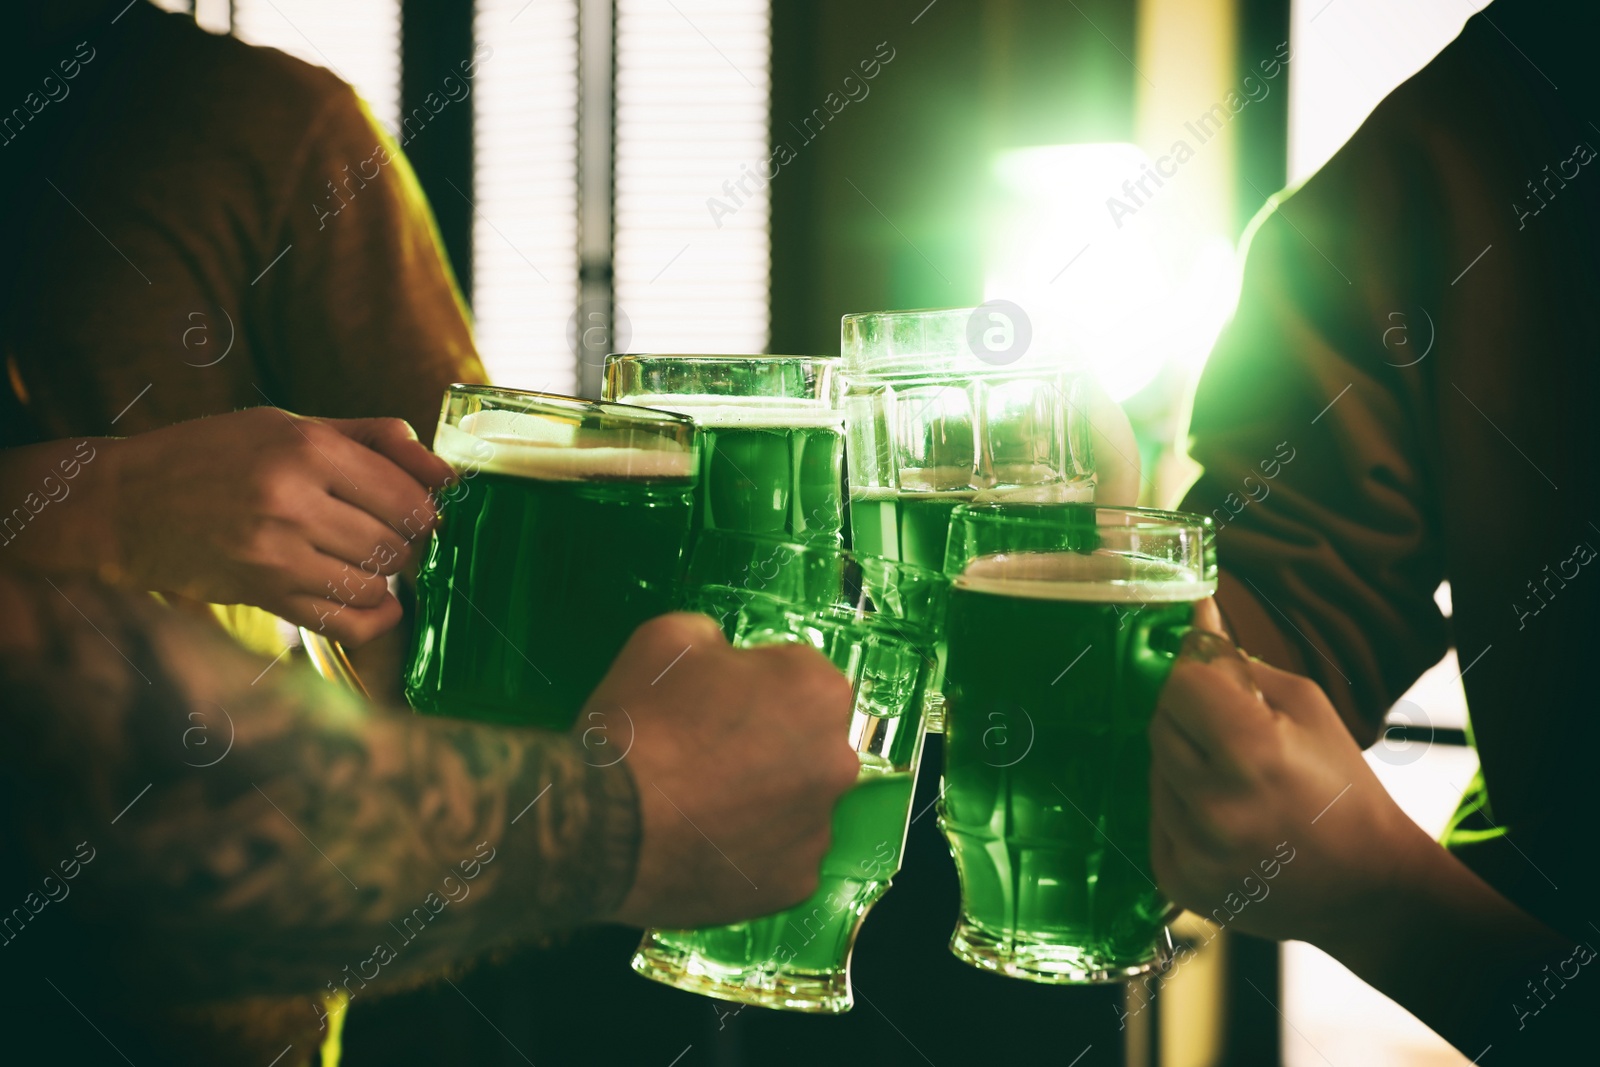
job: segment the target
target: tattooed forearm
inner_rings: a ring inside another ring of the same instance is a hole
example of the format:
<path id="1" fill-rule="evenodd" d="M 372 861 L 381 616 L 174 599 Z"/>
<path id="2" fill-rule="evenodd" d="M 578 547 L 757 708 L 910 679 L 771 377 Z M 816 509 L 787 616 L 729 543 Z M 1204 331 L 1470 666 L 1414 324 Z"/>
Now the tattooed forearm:
<path id="1" fill-rule="evenodd" d="M 140 975 L 158 975 L 163 995 L 191 998 L 289 994 L 405 982 L 498 946 L 607 914 L 630 888 L 638 834 L 637 796 L 626 766 L 592 767 L 570 737 L 418 717 L 369 707 L 287 663 L 271 666 L 152 604 L 87 584 L 49 583 L 0 574 L 0 686 L 8 695 L 0 783 L 13 849 L 42 870 L 78 841 L 91 840 L 99 853 L 67 902 L 74 923 L 101 931 L 112 960 L 136 960 Z"/>

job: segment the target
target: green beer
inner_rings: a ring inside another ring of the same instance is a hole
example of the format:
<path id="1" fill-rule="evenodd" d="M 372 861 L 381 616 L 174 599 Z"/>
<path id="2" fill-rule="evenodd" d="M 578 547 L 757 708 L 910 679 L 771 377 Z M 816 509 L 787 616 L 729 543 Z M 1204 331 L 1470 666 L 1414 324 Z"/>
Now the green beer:
<path id="1" fill-rule="evenodd" d="M 680 436 L 677 440 L 614 426 L 585 426 L 512 411 L 484 410 L 441 425 L 435 448 L 461 475 L 442 500 L 438 526 L 417 577 L 418 617 L 405 679 L 406 698 L 420 712 L 567 730 L 635 627 L 650 618 L 674 609 L 696 478 L 691 428 L 657 413 L 642 412 Z M 625 408 L 610 404 L 611 422 L 627 418 Z M 579 411 L 592 406 L 569 400 Z"/>
<path id="2" fill-rule="evenodd" d="M 850 500 L 852 548 L 862 555 L 903 561 L 914 565 L 937 568 L 943 565 L 951 515 L 956 506 L 973 501 L 976 490 L 933 492 L 900 492 L 890 489 L 867 489 L 852 492 Z"/>
<path id="3" fill-rule="evenodd" d="M 890 489 L 871 488 L 850 493 L 852 547 L 860 556 L 899 561 L 918 566 L 938 568 L 943 564 L 951 515 L 955 507 L 973 500 L 975 490 L 900 492 Z M 945 708 L 940 689 L 946 652 L 944 640 L 940 640 L 935 648 L 936 674 L 929 691 L 926 718 L 929 732 L 942 734 Z"/>
<path id="4" fill-rule="evenodd" d="M 776 977 L 780 967 L 789 978 L 824 978 L 845 957 L 867 910 L 889 890 L 891 877 L 899 868 L 914 779 L 912 773 L 895 773 L 880 762 L 864 759 L 859 782 L 838 801 L 832 820 L 833 841 L 822 863 L 819 887 L 806 901 L 771 916 L 726 926 L 687 931 L 658 931 L 656 944 L 695 960 L 710 977 L 725 974 L 741 984 L 783 983 Z"/>
<path id="5" fill-rule="evenodd" d="M 1166 905 L 1150 869 L 1147 729 L 1183 632 L 1191 626 L 1196 603 L 1215 590 L 1202 553 L 1208 539 L 1198 524 L 1175 536 L 1179 549 L 1160 558 L 1141 550 L 1173 528 L 1160 519 L 1113 528 L 1096 525 L 1097 514 L 1121 517 L 1165 514 L 1079 505 L 1077 530 L 1068 520 L 1048 530 L 1058 545 L 1027 544 L 1029 526 L 961 540 L 964 510 L 956 513 L 950 553 L 954 579 L 946 632 L 944 790 L 938 811 L 962 884 L 962 916 L 951 946 L 958 957 L 983 968 L 1047 983 L 1112 980 L 1153 968 L 1164 959 Z M 967 555 L 1010 542 L 1017 550 Z M 995 515 L 1027 513 L 1016 507 L 992 510 Z M 1073 510 L 1047 509 L 1064 518 Z"/>
<path id="6" fill-rule="evenodd" d="M 843 447 L 842 416 L 824 402 L 782 397 L 644 394 L 625 398 L 631 404 L 671 411 L 691 417 L 702 431 L 700 482 L 695 498 L 694 530 L 728 530 L 805 543 L 838 544 L 842 526 L 841 494 Z"/>
<path id="7" fill-rule="evenodd" d="M 1043 499 L 1057 502 L 1077 499 L 1084 492 L 1079 486 L 1064 485 L 1028 486 L 985 490 L 901 491 L 878 488 L 851 491 L 850 504 L 853 549 L 862 556 L 902 561 L 919 566 L 941 567 L 945 558 L 952 516 L 956 508 L 980 498 L 990 500 Z M 927 715 L 929 732 L 942 733 L 946 706 L 940 690 L 947 653 L 943 639 L 936 650 L 938 669 L 930 695 Z"/>
<path id="8" fill-rule="evenodd" d="M 875 604 L 864 591 L 863 570 L 875 561 L 860 561 L 834 550 L 712 533 L 701 539 L 690 567 L 691 606 L 719 617 L 736 646 L 797 642 L 811 643 L 851 679 L 855 698 L 849 738 L 862 764 L 856 785 L 837 802 L 832 821 L 832 843 L 822 862 L 818 889 L 805 901 L 775 914 L 714 928 L 647 931 L 632 964 L 634 970 L 654 980 L 712 997 L 796 1011 L 838 1013 L 853 1006 L 847 967 L 857 932 L 869 908 L 886 893 L 901 862 L 922 738 L 922 716 L 932 669 L 932 622 L 943 615 L 948 584 L 939 573 L 894 567 L 892 601 Z M 738 585 L 727 585 L 727 574 L 742 569 L 747 575 Z"/>

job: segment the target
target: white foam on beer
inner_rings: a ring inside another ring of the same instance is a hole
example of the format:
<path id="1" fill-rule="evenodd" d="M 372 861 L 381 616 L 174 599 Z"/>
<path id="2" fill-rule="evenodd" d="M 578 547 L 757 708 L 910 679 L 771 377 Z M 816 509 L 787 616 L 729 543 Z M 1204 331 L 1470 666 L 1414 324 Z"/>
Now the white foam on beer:
<path id="1" fill-rule="evenodd" d="M 664 410 L 691 417 L 701 427 L 711 429 L 734 428 L 770 429 L 797 428 L 843 428 L 843 413 L 823 401 L 800 398 L 749 396 L 719 396 L 703 394 L 644 394 L 629 397 L 625 403 Z"/>
<path id="2" fill-rule="evenodd" d="M 951 499 L 973 503 L 1088 503 L 1094 500 L 1094 485 L 1086 481 L 1077 481 L 976 490 L 972 488 L 924 490 L 910 488 L 868 487 L 852 491 L 852 499 L 871 502 L 906 497 L 918 500 Z"/>
<path id="3" fill-rule="evenodd" d="M 873 486 L 850 490 L 852 500 L 866 502 L 889 501 L 904 498 L 922 501 L 942 499 L 960 502 L 971 502 L 976 494 L 976 490 L 969 488 L 946 490 L 933 490 L 899 489 L 883 486 Z"/>
<path id="4" fill-rule="evenodd" d="M 1018 598 L 1102 603 L 1188 602 L 1214 595 L 1215 584 L 1183 566 L 1150 558 L 1103 552 L 1020 552 L 994 554 L 973 559 L 953 584 L 959 589 Z"/>
<path id="5" fill-rule="evenodd" d="M 973 503 L 1053 503 L 1092 502 L 1094 498 L 1094 484 L 1081 480 L 1074 482 L 1061 482 L 990 489 L 978 492 L 973 499 Z"/>
<path id="6" fill-rule="evenodd" d="M 660 445 L 641 447 L 628 443 L 642 437 L 637 432 L 583 429 L 555 418 L 512 411 L 486 410 L 465 415 L 457 427 L 441 422 L 436 434 L 434 451 L 456 470 L 514 475 L 549 481 L 573 481 L 599 478 L 636 480 L 689 477 L 694 468 L 690 452 L 668 438 L 648 437 Z"/>

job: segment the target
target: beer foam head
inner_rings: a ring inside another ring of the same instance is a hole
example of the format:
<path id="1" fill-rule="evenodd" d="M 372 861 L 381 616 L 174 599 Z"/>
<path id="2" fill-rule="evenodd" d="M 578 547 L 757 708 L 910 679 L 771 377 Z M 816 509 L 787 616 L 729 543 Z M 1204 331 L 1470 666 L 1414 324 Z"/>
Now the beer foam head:
<path id="1" fill-rule="evenodd" d="M 1186 567 L 1153 558 L 1108 552 L 1062 552 L 1001 553 L 972 559 L 953 584 L 959 589 L 1020 598 L 1106 603 L 1185 602 L 1207 598 L 1215 593 L 1215 582 Z"/>
<path id="2" fill-rule="evenodd" d="M 914 497 L 919 500 L 942 498 L 974 503 L 1068 503 L 1093 502 L 1094 486 L 1089 480 L 1061 481 L 1042 484 L 1000 487 L 980 490 L 971 487 L 922 489 L 914 487 L 907 475 L 913 475 L 915 481 L 936 484 L 948 484 L 971 476 L 971 470 L 964 468 L 924 468 L 914 471 L 902 471 L 902 488 L 878 486 L 852 490 L 852 498 L 864 500 L 881 500 L 899 497 Z M 924 477 L 929 471 L 940 472 L 935 477 Z M 956 474 L 944 473 L 955 469 Z"/>
<path id="3" fill-rule="evenodd" d="M 643 394 L 628 397 L 625 403 L 669 411 L 691 417 L 699 426 L 710 429 L 735 428 L 772 429 L 791 428 L 842 428 L 843 412 L 818 399 L 753 396 L 723 396 L 704 394 Z"/>
<path id="4" fill-rule="evenodd" d="M 956 503 L 970 502 L 977 492 L 972 488 L 940 489 L 897 488 L 890 486 L 868 486 L 850 489 L 852 500 L 873 501 L 903 499 L 922 501 L 941 499 Z"/>
<path id="5" fill-rule="evenodd" d="M 1094 486 L 1086 480 L 1077 480 L 989 489 L 975 493 L 973 503 L 1052 503 L 1091 502 L 1094 498 Z"/>
<path id="6" fill-rule="evenodd" d="M 694 469 L 692 454 L 680 445 L 663 437 L 623 429 L 601 430 L 580 427 L 557 418 L 502 410 L 485 410 L 465 415 L 457 427 L 441 421 L 435 438 L 435 452 L 458 471 L 501 473 L 549 481 L 606 480 L 648 480 L 690 477 Z"/>

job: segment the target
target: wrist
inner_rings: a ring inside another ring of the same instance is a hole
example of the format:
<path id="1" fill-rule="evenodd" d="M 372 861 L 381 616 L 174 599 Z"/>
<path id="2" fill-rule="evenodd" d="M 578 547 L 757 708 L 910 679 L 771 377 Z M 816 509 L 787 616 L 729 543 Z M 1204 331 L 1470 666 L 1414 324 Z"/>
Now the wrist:
<path id="1" fill-rule="evenodd" d="M 1394 869 L 1386 895 L 1369 900 L 1366 914 L 1344 928 L 1336 938 L 1313 941 L 1373 987 L 1386 994 L 1462 1050 L 1478 1050 L 1489 1040 L 1490 1014 L 1505 1010 L 1508 989 L 1517 995 L 1517 981 L 1570 946 L 1562 938 L 1493 889 L 1442 846 L 1415 827 L 1418 843 L 1393 857 Z M 1439 983 L 1438 974 L 1451 974 L 1453 982 Z"/>
<path id="2" fill-rule="evenodd" d="M 1304 939 L 1360 972 L 1357 965 L 1383 956 L 1391 947 L 1407 944 L 1407 932 L 1425 919 L 1440 878 L 1439 864 L 1451 862 L 1447 852 L 1396 806 L 1370 841 L 1367 862 L 1348 867 L 1352 877 L 1317 910 Z"/>
<path id="3" fill-rule="evenodd" d="M 521 740 L 523 766 L 507 790 L 506 824 L 503 838 L 504 866 L 509 883 L 518 886 L 516 907 L 530 934 L 609 919 L 634 895 L 643 834 L 638 786 L 626 759 L 599 758 L 575 736 L 530 731 Z"/>
<path id="4" fill-rule="evenodd" d="M 46 573 L 106 576 L 114 574 L 122 565 L 116 537 L 118 523 L 113 504 L 115 476 L 110 474 L 112 445 L 119 442 L 108 438 L 80 438 L 54 440 L 0 452 L 0 492 L 12 509 L 6 513 L 0 543 L 7 556 Z"/>
<path id="5" fill-rule="evenodd" d="M 133 439 L 108 437 L 88 440 L 87 445 L 94 450 L 84 469 L 88 499 L 95 505 L 87 510 L 81 530 L 86 567 L 103 581 L 117 586 L 145 588 L 136 569 L 131 534 L 136 518 L 127 489 L 132 454 L 138 448 Z"/>

